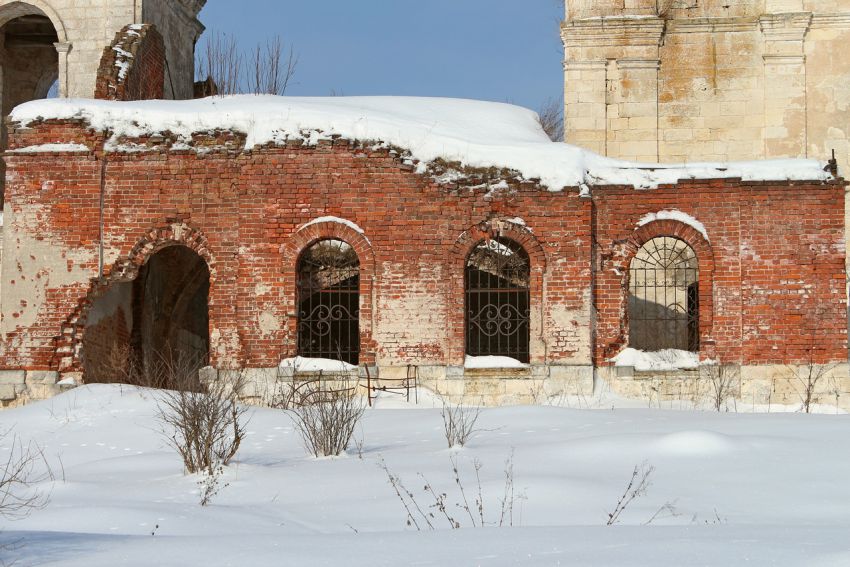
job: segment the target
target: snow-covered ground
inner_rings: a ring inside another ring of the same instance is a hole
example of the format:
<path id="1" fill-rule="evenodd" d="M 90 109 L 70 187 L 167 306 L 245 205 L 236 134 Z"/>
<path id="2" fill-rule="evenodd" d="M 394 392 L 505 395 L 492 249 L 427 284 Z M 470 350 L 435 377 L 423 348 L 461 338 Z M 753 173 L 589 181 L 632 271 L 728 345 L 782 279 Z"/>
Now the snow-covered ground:
<path id="1" fill-rule="evenodd" d="M 447 449 L 439 410 L 427 401 L 416 407 L 385 397 L 368 411 L 356 436 L 362 446 L 339 458 L 308 458 L 285 412 L 252 408 L 248 438 L 224 476 L 225 485 L 207 508 L 199 505 L 198 477 L 184 476 L 179 458 L 165 443 L 156 423 L 155 392 L 125 387 L 98 385 L 76 389 L 51 400 L 0 413 L 0 427 L 41 445 L 58 478 L 38 487 L 51 493 L 48 506 L 19 521 L 0 520 L 0 544 L 19 541 L 18 549 L 0 551 L 2 562 L 23 566 L 212 565 L 606 565 L 786 565 L 827 566 L 850 565 L 850 417 L 843 415 L 720 413 L 650 409 L 574 409 L 558 407 L 512 407 L 485 409 L 478 422 L 479 431 L 463 449 Z M 406 514 L 380 466 L 381 462 L 406 485 L 423 508 L 434 502 L 422 491 L 427 479 L 437 492 L 446 491 L 449 513 L 466 527 L 454 531 L 434 509 L 436 530 L 419 532 L 406 524 Z M 450 468 L 453 454 L 470 501 L 478 492 L 473 463 L 479 460 L 485 518 L 492 523 L 499 519 L 505 484 L 505 461 L 513 455 L 514 496 L 513 527 L 471 528 Z M 626 509 L 618 526 L 605 526 L 636 465 L 654 466 L 649 491 Z M 10 436 L 0 442 L 0 457 L 6 462 Z M 663 510 L 650 525 L 646 523 L 668 502 L 676 514 Z"/>

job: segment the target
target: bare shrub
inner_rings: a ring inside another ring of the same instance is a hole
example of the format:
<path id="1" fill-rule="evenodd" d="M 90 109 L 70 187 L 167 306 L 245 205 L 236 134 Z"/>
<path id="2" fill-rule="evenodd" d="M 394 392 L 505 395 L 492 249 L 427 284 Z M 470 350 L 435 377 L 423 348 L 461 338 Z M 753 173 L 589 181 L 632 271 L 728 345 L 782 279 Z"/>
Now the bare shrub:
<path id="1" fill-rule="evenodd" d="M 554 142 L 562 142 L 564 138 L 563 102 L 555 98 L 548 98 L 541 106 L 538 111 L 538 121 L 541 127 L 548 136 Z"/>
<path id="2" fill-rule="evenodd" d="M 264 44 L 258 44 L 251 54 L 251 66 L 248 70 L 249 74 L 248 81 L 249 91 L 254 94 L 284 95 L 294 74 L 298 63 L 298 58 L 291 46 L 285 49 L 280 36 L 274 36 Z"/>
<path id="3" fill-rule="evenodd" d="M 441 416 L 443 421 L 445 437 L 449 448 L 464 446 L 474 434 L 478 431 L 475 426 L 480 416 L 482 409 L 480 405 L 470 406 L 465 406 L 462 402 L 456 405 L 441 397 Z"/>
<path id="4" fill-rule="evenodd" d="M 299 58 L 291 46 L 285 47 L 280 36 L 274 36 L 263 43 L 259 43 L 246 55 L 240 49 L 235 36 L 216 31 L 211 33 L 206 37 L 202 48 L 197 50 L 196 71 L 196 80 L 211 82 L 215 85 L 215 93 L 221 95 L 246 94 L 263 94 L 284 95 L 295 73 Z"/>
<path id="5" fill-rule="evenodd" d="M 700 377 L 709 384 L 709 389 L 708 393 L 710 401 L 714 409 L 719 412 L 724 406 L 730 397 L 734 397 L 739 390 L 740 380 L 740 368 L 735 365 L 713 364 L 708 364 L 700 367 Z"/>
<path id="6" fill-rule="evenodd" d="M 197 78 L 201 80 L 211 79 L 214 83 L 218 94 L 225 95 L 237 94 L 241 92 L 242 84 L 242 72 L 243 58 L 239 50 L 235 36 L 218 31 L 212 31 L 206 38 L 202 49 L 197 50 L 196 70 Z"/>
<path id="7" fill-rule="evenodd" d="M 159 371 L 175 389 L 163 392 L 158 403 L 158 418 L 168 442 L 182 457 L 187 474 L 206 471 L 211 473 L 217 465 L 226 466 L 236 454 L 245 435 L 247 408 L 238 404 L 237 399 L 243 385 L 243 377 L 235 372 L 230 379 L 221 378 L 203 384 L 198 377 L 198 363 L 188 363 L 181 360 L 162 358 L 159 365 Z"/>
<path id="8" fill-rule="evenodd" d="M 651 484 L 651 476 L 655 470 L 654 467 L 645 462 L 640 465 L 635 466 L 630 480 L 624 492 L 617 502 L 615 507 L 608 515 L 608 519 L 606 525 L 611 526 L 618 522 L 621 515 L 634 500 L 646 494 Z"/>
<path id="9" fill-rule="evenodd" d="M 85 357 L 85 379 L 87 383 L 117 383 L 130 384 L 135 374 L 131 350 L 127 343 L 115 342 L 110 345 L 105 353 L 98 356 Z"/>
<path id="10" fill-rule="evenodd" d="M 7 519 L 14 520 L 25 518 L 34 511 L 44 508 L 49 500 L 49 495 L 34 487 L 41 482 L 53 479 L 53 474 L 46 460 L 42 449 L 33 443 L 25 444 L 16 436 L 11 437 L 9 454 L 5 461 L 0 464 L 0 509 L 0 516 Z M 7 439 L 11 433 L 7 431 L 0 434 L 0 441 Z M 44 472 L 37 471 L 40 466 L 44 466 Z"/>
<path id="11" fill-rule="evenodd" d="M 387 476 L 389 482 L 406 511 L 406 524 L 420 531 L 424 529 L 432 530 L 436 529 L 435 522 L 440 518 L 446 522 L 451 529 L 459 529 L 463 527 L 464 516 L 469 519 L 468 526 L 475 527 L 498 526 L 502 527 L 513 526 L 514 519 L 513 512 L 516 501 L 525 497 L 516 494 L 514 489 L 513 454 L 505 461 L 505 481 L 498 519 L 488 522 L 485 513 L 485 500 L 480 477 L 481 463 L 476 459 L 471 460 L 476 484 L 471 494 L 473 495 L 471 503 L 456 456 L 452 455 L 450 459 L 454 481 L 457 491 L 453 499 L 447 492 L 438 489 L 420 472 L 419 477 L 424 484 L 422 492 L 432 503 L 428 505 L 420 504 L 415 493 L 405 486 L 400 476 L 391 472 L 385 461 L 381 460 L 378 464 Z"/>
<path id="12" fill-rule="evenodd" d="M 802 409 L 806 413 L 810 413 L 812 405 L 819 402 L 819 398 L 817 391 L 819 384 L 828 376 L 837 365 L 836 363 L 822 364 L 816 363 L 810 349 L 809 360 L 804 364 L 794 367 L 788 366 L 787 371 L 795 381 L 799 384 L 800 390 L 798 394 L 800 399 Z"/>
<path id="13" fill-rule="evenodd" d="M 335 392 L 326 392 L 317 396 L 311 396 L 305 393 L 308 402 L 294 407 L 290 411 L 306 449 L 316 457 L 340 455 L 348 448 L 356 427 L 365 411 L 365 405 L 362 399 L 351 391 L 344 390 Z"/>

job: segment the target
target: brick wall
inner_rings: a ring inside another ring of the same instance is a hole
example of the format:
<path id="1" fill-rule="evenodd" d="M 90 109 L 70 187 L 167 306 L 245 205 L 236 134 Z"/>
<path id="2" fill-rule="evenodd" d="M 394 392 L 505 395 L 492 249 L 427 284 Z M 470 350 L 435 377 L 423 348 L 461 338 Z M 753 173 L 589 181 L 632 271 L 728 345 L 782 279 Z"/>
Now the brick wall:
<path id="1" fill-rule="evenodd" d="M 842 183 L 744 183 L 736 180 L 683 181 L 677 186 L 648 191 L 611 187 L 596 189 L 594 223 L 598 243 L 597 304 L 600 318 L 597 336 L 598 362 L 603 364 L 628 342 L 625 287 L 630 262 L 639 247 L 655 236 L 676 236 L 689 243 L 698 256 L 700 272 L 700 340 L 702 357 L 746 365 L 798 363 L 846 360 L 847 350 L 844 250 L 844 191 Z M 689 214 L 704 225 L 708 240 L 697 230 L 678 221 L 660 220 L 637 226 L 644 215 L 672 209 Z"/>
<path id="2" fill-rule="evenodd" d="M 579 198 L 577 191 L 549 192 L 532 183 L 510 181 L 510 189 L 493 189 L 478 178 L 467 186 L 441 185 L 413 172 L 392 150 L 370 150 L 340 139 L 313 147 L 268 148 L 250 152 L 216 151 L 203 155 L 186 151 L 121 154 L 31 155 L 13 154 L 8 157 L 13 240 L 45 239 L 40 267 L 27 268 L 27 275 L 45 272 L 45 293 L 20 306 L 15 301 L 33 294 L 17 273 L 16 262 L 29 254 L 24 246 L 12 246 L 2 279 L 19 292 L 4 293 L 4 344 L 0 365 L 72 369 L 80 361 L 62 362 L 77 347 L 90 300 L 109 287 L 97 282 L 101 173 L 105 174 L 103 208 L 105 273 L 107 280 L 124 281 L 164 242 L 181 240 L 190 229 L 199 235 L 211 269 L 210 312 L 212 362 L 219 367 L 268 367 L 295 353 L 295 271 L 299 252 L 316 239 L 333 236 L 352 243 L 361 258 L 361 320 L 363 361 L 463 365 L 463 266 L 470 247 L 488 232 L 500 233 L 525 245 L 532 260 L 532 362 L 556 361 L 589 364 L 590 200 Z M 13 146 L 34 145 L 41 137 L 99 145 L 92 133 L 72 125 L 46 124 L 13 134 Z M 362 235 L 337 221 L 301 227 L 322 215 L 343 218 L 362 227 Z M 222 133 L 218 139 L 197 139 L 198 145 L 239 144 L 239 138 Z"/>
<path id="3" fill-rule="evenodd" d="M 78 370 L 90 304 L 118 282 L 131 281 L 150 255 L 174 242 L 196 250 L 210 266 L 210 323 L 211 363 L 220 368 L 266 368 L 295 353 L 295 273 L 299 252 L 320 238 L 340 238 L 355 247 L 361 262 L 361 361 L 386 366 L 407 364 L 461 366 L 464 355 L 463 267 L 470 248 L 487 235 L 500 234 L 521 243 L 531 258 L 531 364 L 590 366 L 592 357 L 602 365 L 626 343 L 628 321 L 624 314 L 626 275 L 630 258 L 645 239 L 661 234 L 677 236 L 692 244 L 700 261 L 700 331 L 704 357 L 748 364 L 806 361 L 813 331 L 819 342 L 818 361 L 846 361 L 842 184 L 745 183 L 735 180 L 690 181 L 646 192 L 622 187 L 595 187 L 593 199 L 580 197 L 578 190 L 553 192 L 503 171 L 471 172 L 468 180 L 441 185 L 400 158 L 397 152 L 338 139 L 307 148 L 298 144 L 241 151 L 242 136 L 225 132 L 197 136 L 194 143 L 207 151 L 170 151 L 162 138 L 132 141 L 149 147 L 144 153 L 102 153 L 102 137 L 78 124 L 53 122 L 21 130 L 10 127 L 12 149 L 60 139 L 87 144 L 93 151 L 60 155 L 13 153 L 8 156 L 6 249 L 4 253 L 0 368 Z M 642 215 L 669 209 L 685 211 L 704 224 L 709 238 L 676 221 L 657 221 L 635 229 Z M 102 225 L 104 277 L 97 279 Z M 348 220 L 308 223 L 326 215 Z"/>

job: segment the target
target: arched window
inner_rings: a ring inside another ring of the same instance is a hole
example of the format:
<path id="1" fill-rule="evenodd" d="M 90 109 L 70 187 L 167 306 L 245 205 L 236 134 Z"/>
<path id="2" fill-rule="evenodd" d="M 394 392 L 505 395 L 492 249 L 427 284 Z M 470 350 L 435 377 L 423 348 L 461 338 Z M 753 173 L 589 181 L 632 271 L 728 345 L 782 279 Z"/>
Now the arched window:
<path id="1" fill-rule="evenodd" d="M 670 348 L 696 352 L 699 348 L 699 276 L 698 261 L 694 250 L 684 241 L 674 237 L 662 236 L 651 239 L 640 248 L 630 265 L 629 304 L 629 346 L 642 350 L 653 351 Z"/>
<path id="2" fill-rule="evenodd" d="M 298 262 L 297 275 L 298 336 L 297 341 L 298 354 L 305 357 L 334 359 L 357 365 L 359 361 L 360 342 L 359 319 L 360 262 L 355 251 L 348 243 L 335 239 L 317 241 L 303 252 Z"/>
<path id="3" fill-rule="evenodd" d="M 474 247 L 467 260 L 465 277 L 466 353 L 472 356 L 507 356 L 525 363 L 529 363 L 529 338 L 530 334 L 529 315 L 530 296 L 529 292 L 530 270 L 529 256 L 519 244 L 511 240 L 500 237 L 482 241 Z"/>

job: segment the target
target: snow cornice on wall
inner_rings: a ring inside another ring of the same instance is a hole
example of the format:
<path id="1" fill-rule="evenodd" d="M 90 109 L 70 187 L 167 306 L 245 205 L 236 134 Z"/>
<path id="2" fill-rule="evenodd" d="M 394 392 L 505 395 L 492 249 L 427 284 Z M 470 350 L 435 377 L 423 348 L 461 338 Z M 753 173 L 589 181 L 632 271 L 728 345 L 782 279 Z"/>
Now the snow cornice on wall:
<path id="1" fill-rule="evenodd" d="M 604 157 L 569 144 L 550 142 L 533 111 L 508 104 L 460 99 L 407 97 L 330 97 L 310 98 L 243 95 L 231 97 L 214 97 L 190 101 L 153 101 L 121 102 L 81 99 L 55 99 L 30 102 L 15 108 L 8 119 L 13 151 L 26 154 L 26 145 L 15 141 L 15 132 L 23 132 L 42 123 L 74 122 L 103 135 L 105 152 L 185 151 L 208 152 L 220 151 L 243 152 L 272 146 L 313 146 L 322 143 L 348 143 L 374 150 L 396 152 L 403 163 L 442 182 L 452 182 L 472 176 L 484 179 L 485 183 L 497 184 L 506 176 L 515 181 L 536 182 L 551 191 L 609 185 L 649 189 L 694 179 L 739 179 L 745 182 L 778 181 L 828 182 L 834 180 L 824 161 L 793 159 L 719 163 L 653 164 L 628 162 Z M 79 140 L 49 140 L 59 146 Z"/>

